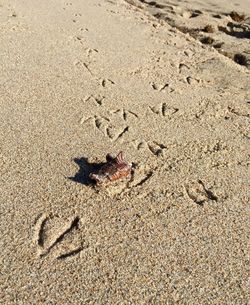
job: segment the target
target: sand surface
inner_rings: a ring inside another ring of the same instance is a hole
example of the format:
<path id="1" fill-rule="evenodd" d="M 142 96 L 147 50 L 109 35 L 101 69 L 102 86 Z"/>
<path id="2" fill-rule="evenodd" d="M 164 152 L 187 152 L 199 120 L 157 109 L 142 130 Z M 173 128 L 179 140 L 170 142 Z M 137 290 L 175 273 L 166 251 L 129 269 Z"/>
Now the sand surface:
<path id="1" fill-rule="evenodd" d="M 172 1 L 164 0 L 157 1 L 143 0 L 125 0 L 128 2 L 148 12 L 155 17 L 166 22 L 170 25 L 176 28 L 183 33 L 187 33 L 204 44 L 209 45 L 225 56 L 230 58 L 239 64 L 245 66 L 250 70 L 250 4 L 249 0 L 232 1 L 222 0 L 212 0 L 208 1 L 198 0 L 170 0 Z"/>
<path id="2" fill-rule="evenodd" d="M 247 66 L 239 65 L 210 45 L 206 45 L 161 18 L 154 18 L 147 4 L 138 1 L 108 0 L 77 0 L 65 1 L 1 0 L 0 5 L 0 177 L 1 181 L 0 218 L 0 304 L 137 304 L 246 305 L 249 298 L 249 160 L 250 72 Z M 124 151 L 126 159 L 134 164 L 135 170 L 131 178 L 115 182 L 105 187 L 94 188 L 88 177 L 94 163 L 104 161 L 107 153 L 117 154 L 120 150 Z M 222 13 L 227 13 L 234 9 L 221 0 Z M 250 39 L 237 37 L 245 52 Z M 175 10 L 185 10 L 185 4 L 171 1 Z M 210 18 L 200 0 L 198 9 Z M 240 13 L 249 7 L 243 1 Z M 232 47 L 231 42 L 225 37 L 224 42 Z"/>

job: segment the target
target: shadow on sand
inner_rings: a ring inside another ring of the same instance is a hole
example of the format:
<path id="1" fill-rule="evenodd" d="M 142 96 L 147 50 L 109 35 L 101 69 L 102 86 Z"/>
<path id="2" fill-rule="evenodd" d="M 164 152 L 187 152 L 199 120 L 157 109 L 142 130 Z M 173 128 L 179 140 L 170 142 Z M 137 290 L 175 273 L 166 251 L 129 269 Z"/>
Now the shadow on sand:
<path id="1" fill-rule="evenodd" d="M 88 162 L 88 159 L 84 157 L 80 158 L 75 158 L 73 159 L 75 163 L 79 166 L 79 170 L 78 171 L 75 175 L 74 177 L 68 177 L 68 179 L 72 180 L 72 181 L 86 185 L 94 185 L 95 183 L 94 181 L 89 178 L 90 173 L 94 173 L 99 171 L 98 170 L 106 163 L 92 163 Z"/>

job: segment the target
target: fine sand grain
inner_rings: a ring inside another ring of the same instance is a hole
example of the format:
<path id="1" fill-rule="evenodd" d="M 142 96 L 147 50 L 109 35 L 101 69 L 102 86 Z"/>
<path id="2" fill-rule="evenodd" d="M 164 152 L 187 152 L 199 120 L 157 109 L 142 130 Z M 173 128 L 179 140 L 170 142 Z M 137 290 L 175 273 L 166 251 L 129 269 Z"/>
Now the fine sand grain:
<path id="1" fill-rule="evenodd" d="M 249 297 L 249 162 L 250 70 L 222 54 L 216 49 L 160 18 L 153 17 L 146 4 L 139 1 L 107 0 L 36 1 L 30 0 L 0 0 L 0 160 L 1 164 L 0 231 L 0 304 L 66 304 L 96 304 L 247 305 Z M 107 153 L 117 154 L 120 150 L 124 151 L 126 159 L 134 164 L 135 170 L 131 178 L 113 183 L 106 187 L 94 188 L 88 176 L 95 164 L 104 161 Z M 247 37 L 237 39 L 242 42 L 244 50 Z M 207 33 L 216 41 L 217 33 Z M 200 2 L 198 10 L 208 9 Z M 233 11 L 229 5 L 224 12 Z M 181 3 L 175 10 L 184 9 Z"/>
<path id="2" fill-rule="evenodd" d="M 212 0 L 208 1 L 200 0 L 170 0 L 172 1 L 164 0 L 153 1 L 147 0 L 125 0 L 128 2 L 148 12 L 156 18 L 163 20 L 180 31 L 186 33 L 200 41 L 204 44 L 214 47 L 217 51 L 233 60 L 237 63 L 250 69 L 250 4 L 249 0 L 232 1 L 222 0 Z"/>

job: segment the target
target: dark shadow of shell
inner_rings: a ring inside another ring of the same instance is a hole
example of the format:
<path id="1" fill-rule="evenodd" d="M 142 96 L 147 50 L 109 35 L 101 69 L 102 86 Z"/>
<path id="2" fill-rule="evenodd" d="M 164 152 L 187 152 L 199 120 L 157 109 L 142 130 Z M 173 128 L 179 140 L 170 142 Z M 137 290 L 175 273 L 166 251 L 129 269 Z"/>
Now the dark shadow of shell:
<path id="1" fill-rule="evenodd" d="M 74 158 L 73 161 L 79 166 L 79 170 L 78 171 L 75 175 L 74 177 L 68 177 L 68 179 L 72 180 L 72 181 L 86 185 L 95 185 L 95 181 L 94 181 L 89 177 L 90 173 L 97 173 L 100 169 L 105 163 L 99 162 L 101 163 L 90 163 L 87 158 L 83 157 L 79 158 Z"/>

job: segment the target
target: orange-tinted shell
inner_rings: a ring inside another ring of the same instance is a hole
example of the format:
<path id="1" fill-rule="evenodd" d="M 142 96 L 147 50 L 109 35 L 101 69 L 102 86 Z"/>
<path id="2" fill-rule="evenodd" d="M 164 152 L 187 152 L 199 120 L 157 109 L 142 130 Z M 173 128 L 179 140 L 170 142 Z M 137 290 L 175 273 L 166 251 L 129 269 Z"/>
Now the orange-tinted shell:
<path id="1" fill-rule="evenodd" d="M 124 160 L 123 152 L 120 152 L 117 156 L 116 158 L 112 158 L 109 154 L 106 158 L 107 159 L 107 163 L 105 163 L 97 173 L 92 173 L 90 174 L 90 178 L 96 181 L 97 184 L 100 184 L 105 183 L 110 181 L 114 181 L 123 177 L 126 177 L 131 174 L 132 164 L 130 164 Z"/>

